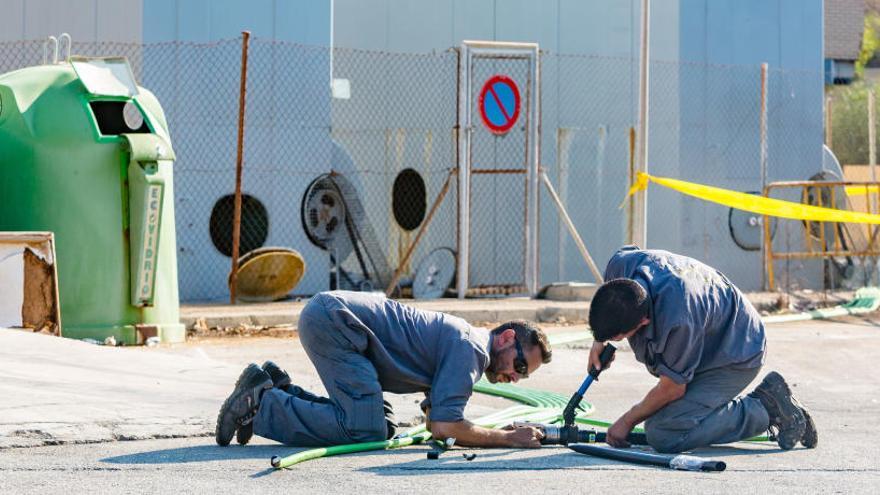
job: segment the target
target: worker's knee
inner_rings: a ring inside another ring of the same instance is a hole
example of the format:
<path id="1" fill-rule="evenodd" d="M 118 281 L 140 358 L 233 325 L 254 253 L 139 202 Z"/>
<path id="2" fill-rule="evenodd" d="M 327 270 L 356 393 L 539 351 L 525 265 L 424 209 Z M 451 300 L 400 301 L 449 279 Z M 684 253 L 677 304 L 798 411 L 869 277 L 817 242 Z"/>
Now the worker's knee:
<path id="1" fill-rule="evenodd" d="M 683 451 L 684 437 L 680 432 L 671 431 L 656 427 L 648 429 L 646 424 L 646 439 L 649 445 L 658 452 L 663 453 L 679 453 Z"/>
<path id="2" fill-rule="evenodd" d="M 354 429 L 349 430 L 349 435 L 354 442 L 364 442 L 383 441 L 389 438 L 388 433 L 388 428 L 383 419 L 382 424 L 376 424 L 366 428 Z"/>
<path id="3" fill-rule="evenodd" d="M 335 397 L 341 408 L 341 422 L 352 441 L 357 442 L 379 441 L 387 439 L 388 427 L 382 393 L 378 382 L 360 379 L 353 375 L 348 375 L 345 380 L 337 380 L 337 386 L 341 393 Z"/>
<path id="4" fill-rule="evenodd" d="M 390 439 L 396 435 L 398 426 L 395 420 L 392 405 L 387 401 L 382 400 L 381 415 L 372 414 L 374 407 L 370 407 L 367 403 L 361 403 L 359 408 L 361 413 L 359 417 L 354 419 L 349 425 L 349 433 L 353 440 L 358 442 L 379 441 Z"/>

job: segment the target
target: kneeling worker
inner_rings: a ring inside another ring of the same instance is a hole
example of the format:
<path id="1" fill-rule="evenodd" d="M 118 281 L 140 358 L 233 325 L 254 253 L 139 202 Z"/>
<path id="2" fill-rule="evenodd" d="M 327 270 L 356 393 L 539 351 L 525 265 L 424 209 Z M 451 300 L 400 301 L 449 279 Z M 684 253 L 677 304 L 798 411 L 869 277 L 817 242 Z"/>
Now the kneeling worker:
<path id="1" fill-rule="evenodd" d="M 472 327 L 462 319 L 446 314 L 415 309 L 379 295 L 340 291 L 320 293 L 312 298 L 301 313 L 298 326 L 299 338 L 330 397 L 319 397 L 293 384 L 289 375 L 271 361 L 260 367 L 252 363 L 241 374 L 232 393 L 221 407 L 215 433 L 217 443 L 225 447 L 235 435 L 239 443 L 246 444 L 253 434 L 295 446 L 323 446 L 382 440 L 394 437 L 396 427 L 388 403 L 383 401 L 383 392 L 404 393 L 425 392 L 427 397 L 423 407 L 427 412 L 429 429 L 440 441 L 453 436 L 460 445 L 488 447 L 540 447 L 541 432 L 535 428 L 496 430 L 479 427 L 464 419 L 463 412 L 476 382 L 485 374 L 491 382 L 515 382 L 528 376 L 552 358 L 547 336 L 539 329 L 523 321 L 508 322 L 490 331 Z"/>
<path id="2" fill-rule="evenodd" d="M 599 356 L 607 340 L 619 341 L 627 337 L 636 359 L 660 380 L 643 399 L 615 422 L 607 431 L 608 444 L 619 447 L 627 446 L 626 435 L 644 420 L 648 443 L 659 452 L 680 452 L 699 447 L 742 440 L 771 430 L 782 449 L 791 449 L 799 442 L 812 449 L 818 442 L 816 427 L 807 410 L 796 401 L 782 376 L 775 372 L 769 373 L 753 392 L 743 397 L 736 397 L 758 374 L 764 361 L 766 347 L 764 327 L 757 311 L 736 287 L 720 272 L 694 259 L 660 250 L 641 250 L 632 245 L 617 251 L 607 265 L 604 284 L 598 289 L 591 303 L 589 321 L 595 341 L 590 353 L 590 363 L 600 369 Z"/>

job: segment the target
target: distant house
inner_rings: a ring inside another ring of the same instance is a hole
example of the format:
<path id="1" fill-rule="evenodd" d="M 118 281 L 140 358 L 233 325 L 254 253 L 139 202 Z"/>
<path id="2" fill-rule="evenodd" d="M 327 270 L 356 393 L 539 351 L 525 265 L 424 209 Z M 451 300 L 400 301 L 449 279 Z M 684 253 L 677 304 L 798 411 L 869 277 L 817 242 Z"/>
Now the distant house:
<path id="1" fill-rule="evenodd" d="M 863 30 L 866 5 L 865 0 L 824 0 L 825 13 L 824 20 L 824 32 L 825 84 L 848 84 L 852 82 L 855 76 L 855 62 L 858 58 L 860 50 Z"/>

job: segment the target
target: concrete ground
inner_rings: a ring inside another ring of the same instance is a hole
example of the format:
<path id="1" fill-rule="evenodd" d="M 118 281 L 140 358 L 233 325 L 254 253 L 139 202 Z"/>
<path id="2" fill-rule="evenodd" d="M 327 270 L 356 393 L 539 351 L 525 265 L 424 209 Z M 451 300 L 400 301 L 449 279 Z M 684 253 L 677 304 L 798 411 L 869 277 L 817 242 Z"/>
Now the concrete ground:
<path id="1" fill-rule="evenodd" d="M 312 493 L 434 492 L 444 488 L 466 493 L 584 492 L 590 490 L 643 493 L 779 493 L 875 493 L 880 485 L 880 441 L 873 422 L 880 414 L 880 375 L 875 364 L 880 348 L 880 325 L 871 317 L 830 322 L 815 321 L 768 326 L 770 352 L 766 369 L 777 369 L 791 382 L 798 397 L 811 409 L 820 429 L 820 444 L 818 449 L 781 452 L 774 445 L 741 443 L 695 451 L 697 455 L 726 461 L 728 468 L 724 473 L 690 473 L 621 463 L 584 456 L 556 446 L 533 450 L 497 449 L 453 449 L 436 460 L 426 460 L 427 446 L 318 459 L 276 473 L 269 469 L 268 458 L 298 451 L 261 439 L 248 446 L 217 447 L 209 435 L 218 408 L 244 363 L 271 357 L 292 371 L 297 381 L 320 391 L 319 382 L 296 339 L 247 338 L 210 340 L 153 348 L 109 348 L 16 331 L 0 332 L 0 493 L 206 492 L 267 493 L 297 491 Z M 596 419 L 614 420 L 651 387 L 654 381 L 624 348 L 612 368 L 589 390 L 587 399 L 596 405 Z M 568 394 L 583 380 L 588 342 L 555 349 L 554 360 L 521 385 Z M 511 401 L 476 394 L 466 413 L 472 418 L 509 406 Z M 391 396 L 400 420 L 418 422 L 417 396 Z M 550 332 L 582 331 L 582 327 L 553 327 Z M 475 461 L 463 460 L 461 452 L 477 452 Z M 106 441 L 115 439 L 142 439 L 137 441 Z"/>

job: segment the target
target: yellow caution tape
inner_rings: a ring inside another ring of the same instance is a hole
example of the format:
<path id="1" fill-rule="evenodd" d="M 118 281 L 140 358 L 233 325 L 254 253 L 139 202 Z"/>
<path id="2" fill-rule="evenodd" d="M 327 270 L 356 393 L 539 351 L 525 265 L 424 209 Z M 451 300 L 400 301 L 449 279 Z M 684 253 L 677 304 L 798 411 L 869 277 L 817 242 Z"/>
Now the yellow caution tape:
<path id="1" fill-rule="evenodd" d="M 869 193 L 875 193 L 880 192 L 880 187 L 875 185 L 869 186 L 863 186 L 851 185 L 844 188 L 847 195 L 852 196 L 861 195 L 865 195 Z"/>
<path id="2" fill-rule="evenodd" d="M 733 208 L 767 216 L 809 221 L 880 224 L 880 215 L 815 206 L 776 199 L 694 183 L 674 179 L 651 176 L 640 171 L 636 181 L 630 189 L 628 196 L 633 194 L 637 191 L 647 189 L 649 181 L 687 195 Z"/>

